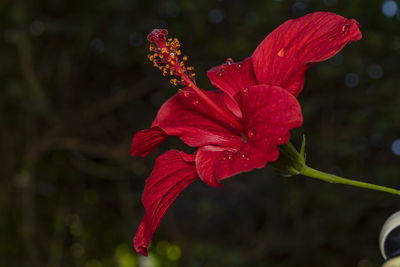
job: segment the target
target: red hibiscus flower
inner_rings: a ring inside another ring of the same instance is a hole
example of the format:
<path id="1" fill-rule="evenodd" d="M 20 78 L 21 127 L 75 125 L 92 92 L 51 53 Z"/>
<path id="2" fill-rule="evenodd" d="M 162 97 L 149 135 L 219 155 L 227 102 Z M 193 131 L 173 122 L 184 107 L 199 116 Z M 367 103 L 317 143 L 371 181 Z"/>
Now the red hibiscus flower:
<path id="1" fill-rule="evenodd" d="M 148 57 L 164 74 L 176 76 L 171 82 L 176 85 L 181 85 L 185 88 L 165 102 L 159 111 L 150 129 L 140 131 L 134 136 L 131 149 L 132 156 L 146 156 L 170 136 L 177 136 L 188 145 L 198 150 L 192 155 L 176 150 L 171 150 L 158 157 L 151 175 L 147 180 L 142 199 L 146 212 L 134 238 L 135 250 L 147 256 L 147 246 L 166 211 L 182 190 L 198 178 L 211 186 L 221 187 L 221 180 L 242 172 L 264 167 L 267 163 L 277 160 L 279 153 L 278 146 L 287 143 L 290 137 L 289 131 L 302 125 L 301 109 L 296 97 L 302 89 L 306 69 L 314 63 L 327 59 L 335 54 L 346 44 L 361 39 L 359 24 L 354 20 L 349 20 L 335 14 L 323 12 L 316 12 L 297 19 L 287 21 L 266 37 L 251 56 L 239 63 L 235 63 L 229 58 L 225 64 L 211 69 L 207 74 L 213 85 L 219 89 L 215 91 L 204 91 L 197 86 L 194 79 L 193 67 L 186 67 L 187 57 L 181 55 L 180 46 L 178 39 L 166 39 L 167 30 L 155 30 L 147 37 L 152 44 L 149 49 L 154 53 Z"/>

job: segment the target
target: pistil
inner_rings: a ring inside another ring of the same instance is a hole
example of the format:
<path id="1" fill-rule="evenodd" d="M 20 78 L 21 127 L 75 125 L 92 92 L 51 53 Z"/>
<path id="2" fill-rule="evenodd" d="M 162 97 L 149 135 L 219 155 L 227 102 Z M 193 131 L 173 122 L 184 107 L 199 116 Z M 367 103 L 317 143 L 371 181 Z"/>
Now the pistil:
<path id="1" fill-rule="evenodd" d="M 234 115 L 222 109 L 213 101 L 196 85 L 195 78 L 194 67 L 192 66 L 186 67 L 187 57 L 182 55 L 180 49 L 180 44 L 177 38 L 171 39 L 173 38 L 166 39 L 168 31 L 164 29 L 155 29 L 148 35 L 147 39 L 154 44 L 151 44 L 149 50 L 154 53 L 148 55 L 149 60 L 153 62 L 153 65 L 161 70 L 164 76 L 168 75 L 177 77 L 179 78 L 173 78 L 169 81 L 175 85 L 180 85 L 189 87 L 206 103 L 222 117 L 230 123 L 235 128 L 240 131 L 243 129 L 242 125 Z"/>

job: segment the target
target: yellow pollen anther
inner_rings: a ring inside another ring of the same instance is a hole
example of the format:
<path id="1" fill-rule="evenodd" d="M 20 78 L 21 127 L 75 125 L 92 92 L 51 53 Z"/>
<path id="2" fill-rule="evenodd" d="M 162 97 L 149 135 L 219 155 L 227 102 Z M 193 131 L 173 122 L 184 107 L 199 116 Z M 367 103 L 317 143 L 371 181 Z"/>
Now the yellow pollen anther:
<path id="1" fill-rule="evenodd" d="M 212 99 L 207 96 L 208 95 L 196 85 L 195 76 L 197 76 L 193 73 L 194 67 L 192 66 L 187 66 L 187 57 L 182 55 L 180 48 L 181 46 L 177 38 L 166 38 L 168 31 L 165 29 L 154 29 L 147 37 L 147 39 L 151 44 L 149 49 L 152 55 L 148 58 L 153 62 L 153 65 L 162 71 L 163 75 L 171 75 L 170 83 L 182 87 L 190 88 L 189 91 L 195 93 L 199 100 L 193 101 L 194 105 L 199 104 L 200 99 L 205 103 L 225 120 L 238 132 L 243 132 L 243 126 L 238 119 L 232 114 L 224 110 Z"/>
<path id="2" fill-rule="evenodd" d="M 195 74 L 191 72 L 195 69 L 193 66 L 186 67 L 186 63 L 189 57 L 182 55 L 180 48 L 181 46 L 177 38 L 168 38 L 167 41 L 164 37 L 164 40 L 160 39 L 150 44 L 149 51 L 151 52 L 148 56 L 149 60 L 153 62 L 153 65 L 157 68 L 162 71 L 163 76 L 174 76 L 179 79 L 170 79 L 171 84 L 178 85 L 189 86 L 193 86 L 195 82 L 194 78 Z"/>

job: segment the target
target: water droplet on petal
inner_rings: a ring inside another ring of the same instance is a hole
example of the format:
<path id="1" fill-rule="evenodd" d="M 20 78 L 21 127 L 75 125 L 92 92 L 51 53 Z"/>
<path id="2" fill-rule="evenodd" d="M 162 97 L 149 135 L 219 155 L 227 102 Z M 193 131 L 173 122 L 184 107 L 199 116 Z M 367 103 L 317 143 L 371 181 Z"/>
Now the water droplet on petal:
<path id="1" fill-rule="evenodd" d="M 256 132 L 255 129 L 251 129 L 248 133 L 247 136 L 249 139 L 255 136 Z"/>
<path id="2" fill-rule="evenodd" d="M 231 154 L 227 154 L 224 156 L 224 160 L 231 160 L 233 157 L 233 155 Z"/>
<path id="3" fill-rule="evenodd" d="M 238 68 L 241 68 L 242 66 L 242 64 L 238 64 Z"/>
<path id="4" fill-rule="evenodd" d="M 246 157 L 245 154 L 241 154 L 241 157 L 244 158 Z"/>
<path id="5" fill-rule="evenodd" d="M 278 137 L 280 138 L 277 138 L 277 142 L 279 143 L 282 142 L 283 138 L 282 140 L 282 137 Z"/>
<path id="6" fill-rule="evenodd" d="M 220 72 L 225 72 L 226 69 L 223 67 L 221 67 L 220 70 Z"/>
<path id="7" fill-rule="evenodd" d="M 250 88 L 246 87 L 242 90 L 244 94 L 248 94 L 249 93 L 249 89 Z"/>
<path id="8" fill-rule="evenodd" d="M 228 65 L 232 65 L 234 61 L 233 60 L 232 58 L 228 58 L 226 61 L 227 66 Z"/>
<path id="9" fill-rule="evenodd" d="M 347 34 L 348 31 L 351 25 L 350 24 L 346 24 L 342 26 L 342 34 Z"/>
<path id="10" fill-rule="evenodd" d="M 250 157 L 247 157 L 246 160 L 249 161 L 250 159 Z"/>
<path id="11" fill-rule="evenodd" d="M 184 97 L 189 97 L 190 93 L 188 91 L 184 91 L 183 93 Z"/>
<path id="12" fill-rule="evenodd" d="M 286 52 L 285 48 L 281 48 L 278 53 L 277 55 L 280 57 L 284 57 L 285 56 L 285 52 Z"/>
<path id="13" fill-rule="evenodd" d="M 199 104 L 199 100 L 197 99 L 193 101 L 193 103 L 195 106 Z"/>
<path id="14" fill-rule="evenodd" d="M 223 74 L 222 72 L 218 72 L 217 74 L 220 78 L 221 76 L 222 78 Z"/>
<path id="15" fill-rule="evenodd" d="M 171 52 L 170 55 L 172 56 L 176 55 L 175 54 Z"/>

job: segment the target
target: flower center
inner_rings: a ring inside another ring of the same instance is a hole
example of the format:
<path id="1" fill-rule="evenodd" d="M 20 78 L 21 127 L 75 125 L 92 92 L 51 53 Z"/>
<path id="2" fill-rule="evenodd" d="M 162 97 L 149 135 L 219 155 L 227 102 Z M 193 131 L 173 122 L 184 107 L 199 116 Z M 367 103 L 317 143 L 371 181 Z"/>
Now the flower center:
<path id="1" fill-rule="evenodd" d="M 187 57 L 181 55 L 180 44 L 178 38 L 170 38 L 167 40 L 166 36 L 169 32 L 165 29 L 155 29 L 146 37 L 151 43 L 149 49 L 151 53 L 148 56 L 149 60 L 153 62 L 153 65 L 163 72 L 164 76 L 170 75 L 175 77 L 170 80 L 171 84 L 186 86 L 192 89 L 206 103 L 227 121 L 237 130 L 242 130 L 242 125 L 234 115 L 222 109 L 213 101 L 196 85 L 195 78 L 195 73 L 193 73 L 194 67 L 192 66 L 186 67 Z"/>

